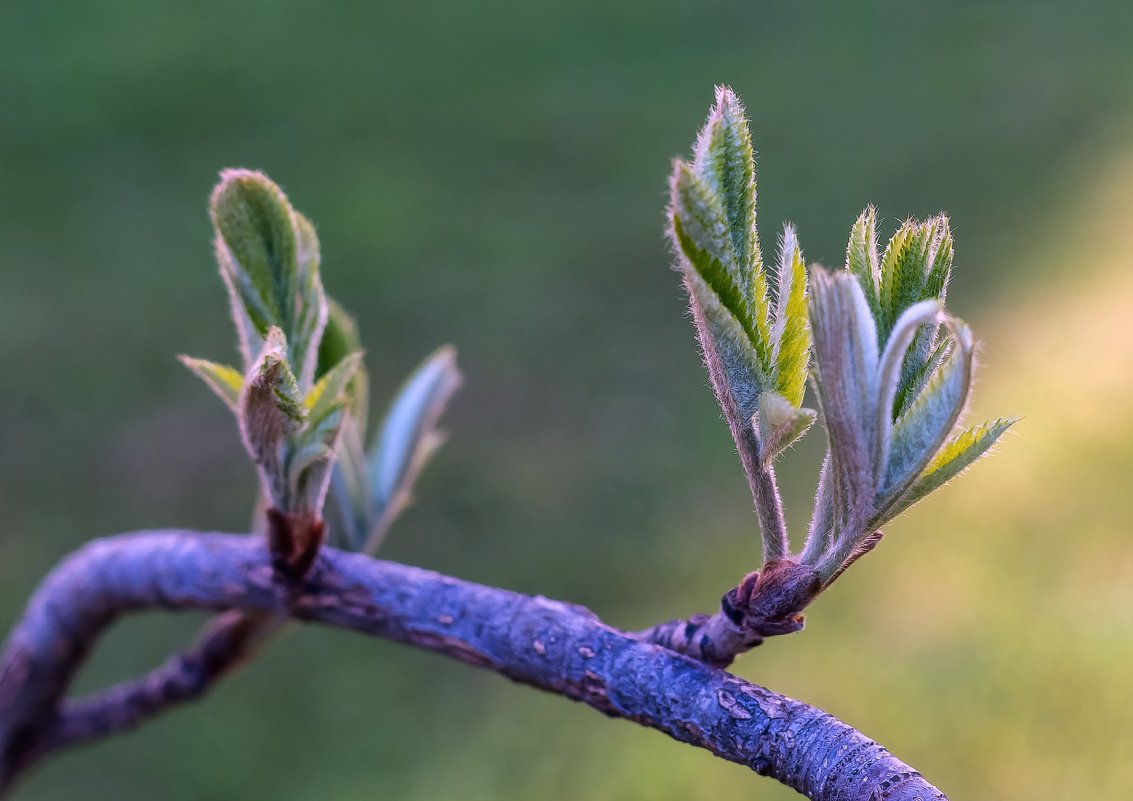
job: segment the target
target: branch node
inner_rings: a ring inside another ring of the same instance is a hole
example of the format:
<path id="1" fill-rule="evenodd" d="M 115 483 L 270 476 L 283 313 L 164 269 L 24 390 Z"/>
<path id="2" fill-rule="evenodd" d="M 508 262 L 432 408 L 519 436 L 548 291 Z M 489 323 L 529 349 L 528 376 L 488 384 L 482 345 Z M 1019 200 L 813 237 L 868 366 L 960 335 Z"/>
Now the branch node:
<path id="1" fill-rule="evenodd" d="M 276 571 L 290 579 L 301 579 L 306 576 L 314 562 L 326 538 L 326 526 L 323 520 L 286 513 L 275 507 L 269 507 L 266 512 L 268 523 L 267 538 L 273 566 Z"/>
<path id="2" fill-rule="evenodd" d="M 777 559 L 765 563 L 762 570 L 748 574 L 737 587 L 727 593 L 722 601 L 722 611 L 742 629 L 755 637 L 763 638 L 791 633 L 801 630 L 805 624 L 801 611 L 820 593 L 822 580 L 813 568 L 790 559 Z"/>

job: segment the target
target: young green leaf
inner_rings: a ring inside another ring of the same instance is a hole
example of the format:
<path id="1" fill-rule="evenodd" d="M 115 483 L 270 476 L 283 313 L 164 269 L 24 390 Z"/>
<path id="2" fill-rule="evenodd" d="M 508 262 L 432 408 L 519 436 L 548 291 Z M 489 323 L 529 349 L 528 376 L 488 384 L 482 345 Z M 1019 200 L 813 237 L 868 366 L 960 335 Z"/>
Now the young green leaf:
<path id="1" fill-rule="evenodd" d="M 974 356 L 974 341 L 970 330 L 963 322 L 953 318 L 946 318 L 955 338 L 955 346 L 919 395 L 893 426 L 886 468 L 878 493 L 878 510 L 883 513 L 907 488 L 941 447 L 962 412 L 970 390 Z"/>
<path id="2" fill-rule="evenodd" d="M 945 357 L 952 351 L 955 340 L 946 329 L 941 333 L 939 324 L 934 322 L 921 326 L 905 358 L 900 382 L 893 406 L 894 420 L 906 412 L 910 404 L 920 395 L 929 379 L 937 372 Z M 922 358 L 922 346 L 927 342 L 932 344 Z"/>
<path id="3" fill-rule="evenodd" d="M 301 369 L 297 375 L 301 387 L 310 386 L 316 376 L 319 350 L 329 311 L 328 300 L 322 286 L 320 272 L 320 247 L 313 224 L 299 212 L 293 210 L 296 239 L 296 261 L 297 267 L 295 285 L 296 322 L 293 336 L 297 343 L 303 343 L 305 350 L 297 344 L 294 357 Z"/>
<path id="4" fill-rule="evenodd" d="M 884 326 L 879 329 L 886 340 L 897 319 L 904 310 L 922 299 L 930 248 L 935 238 L 935 221 L 920 223 L 909 220 L 895 233 L 886 249 L 881 265 L 882 284 L 881 289 L 882 304 L 885 311 Z"/>
<path id="5" fill-rule="evenodd" d="M 942 214 L 936 218 L 937 228 L 937 236 L 934 242 L 928 265 L 924 288 L 923 297 L 928 298 L 935 298 L 944 301 L 953 263 L 953 238 L 948 217 Z"/>
<path id="6" fill-rule="evenodd" d="M 890 437 L 894 421 L 894 402 L 899 389 L 905 357 L 910 346 L 921 328 L 935 319 L 941 310 L 940 302 L 934 300 L 926 300 L 907 308 L 897 320 L 881 357 L 879 380 L 879 396 L 876 446 L 875 450 L 876 480 L 880 482 L 885 472 L 891 443 Z"/>
<path id="7" fill-rule="evenodd" d="M 351 400 L 348 394 L 348 387 L 361 365 L 362 353 L 356 352 L 346 356 L 320 378 L 308 393 L 304 401 L 310 420 L 315 423 L 336 409 L 347 407 Z"/>
<path id="8" fill-rule="evenodd" d="M 878 358 L 876 328 L 862 289 L 857 279 L 845 272 L 832 274 L 817 268 L 811 275 L 810 315 L 816 365 L 814 376 L 821 414 L 827 430 L 834 499 L 835 525 L 848 543 L 862 533 L 872 506 L 874 486 L 874 451 L 878 398 Z"/>
<path id="9" fill-rule="evenodd" d="M 365 456 L 361 432 L 351 415 L 347 415 L 341 429 L 331 478 L 330 493 L 335 500 L 338 516 L 338 526 L 343 546 L 358 551 L 364 547 L 372 526 L 369 468 Z"/>
<path id="10" fill-rule="evenodd" d="M 895 405 L 895 416 L 904 412 L 915 397 L 927 376 L 931 374 L 933 367 L 932 362 L 941 339 L 938 335 L 941 326 L 936 322 L 923 324 L 919 329 L 906 355 Z M 919 296 L 921 300 L 937 300 L 943 305 L 952 262 L 952 236 L 947 217 L 940 215 L 924 225 L 931 224 L 932 236 L 929 242 L 925 268 L 926 276 Z"/>
<path id="11" fill-rule="evenodd" d="M 694 150 L 693 169 L 714 197 L 719 197 L 727 217 L 726 229 L 730 234 L 736 262 L 741 272 L 736 277 L 741 293 L 747 298 L 757 300 L 753 280 L 761 271 L 761 257 L 756 226 L 756 194 L 754 153 L 749 129 L 742 102 L 729 87 L 717 86 L 715 103 L 699 134 Z"/>
<path id="12" fill-rule="evenodd" d="M 454 348 L 446 346 L 433 353 L 412 373 L 396 396 L 385 417 L 376 442 L 368 457 L 368 469 L 371 491 L 371 531 L 364 549 L 369 552 L 376 548 L 383 531 L 373 529 L 389 508 L 396 509 L 405 503 L 414 481 L 432 454 L 443 441 L 443 436 L 437 429 L 437 423 L 449 400 L 461 383 L 461 375 L 456 365 Z"/>
<path id="13" fill-rule="evenodd" d="M 687 270 L 684 277 L 686 289 L 690 299 L 690 307 L 711 381 L 721 407 L 734 431 L 749 424 L 751 417 L 757 412 L 759 395 L 770 383 L 757 354 L 739 323 L 696 271 Z"/>
<path id="14" fill-rule="evenodd" d="M 413 471 L 428 448 L 428 440 L 433 434 L 436 424 L 448 401 L 459 386 L 462 379 L 455 363 L 455 351 L 450 347 L 443 347 L 430 356 L 411 374 L 397 394 L 385 417 L 379 434 L 369 458 L 374 499 L 383 505 L 391 501 L 407 475 Z"/>
<path id="15" fill-rule="evenodd" d="M 940 450 L 911 487 L 889 513 L 889 517 L 895 516 L 957 476 L 986 453 L 1020 418 L 1002 418 L 965 429 L 951 438 Z"/>
<path id="16" fill-rule="evenodd" d="M 286 359 L 286 339 L 278 328 L 272 327 L 267 332 L 263 348 L 245 379 L 239 402 L 239 420 L 242 439 L 249 454 L 259 468 L 265 494 L 280 510 L 288 510 L 288 486 L 283 465 L 284 449 L 288 437 L 300 430 L 306 420 L 306 411 L 294 376 Z"/>
<path id="17" fill-rule="evenodd" d="M 771 334 L 774 343 L 775 385 L 779 393 L 796 408 L 801 406 L 808 372 L 811 337 L 808 319 L 806 294 L 807 289 L 805 264 L 794 227 L 788 224 L 784 228 L 780 249 L 775 322 Z"/>
<path id="18" fill-rule="evenodd" d="M 744 274 L 746 270 L 737 262 L 732 243 L 728 236 L 722 203 L 697 176 L 690 165 L 677 161 L 671 186 L 673 236 L 676 249 L 685 256 L 687 267 L 694 269 L 717 297 L 720 304 L 736 319 L 747 335 L 750 345 L 758 354 L 763 365 L 770 365 L 769 333 L 764 315 L 762 325 L 752 314 L 752 298 L 744 291 L 748 280 Z"/>
<path id="19" fill-rule="evenodd" d="M 243 387 L 244 377 L 239 371 L 232 367 L 201 359 L 180 355 L 178 360 L 204 382 L 233 412 L 238 414 L 239 398 Z"/>
<path id="20" fill-rule="evenodd" d="M 326 324 L 319 345 L 317 361 L 316 378 L 320 378 L 349 355 L 362 350 L 357 324 L 353 317 L 334 299 L 327 297 L 328 311 Z M 364 436 L 367 427 L 369 402 L 368 379 L 364 365 L 359 365 L 348 385 L 346 391 L 349 398 L 350 415 L 360 435 Z"/>
<path id="21" fill-rule="evenodd" d="M 773 391 L 765 391 L 759 397 L 759 408 L 754 421 L 758 438 L 761 460 L 766 468 L 781 453 L 789 447 L 810 428 L 816 417 L 816 412 L 811 409 L 797 407 L 786 398 Z"/>
<path id="22" fill-rule="evenodd" d="M 326 302 L 319 277 L 317 240 L 309 222 L 295 213 L 282 191 L 262 173 L 246 170 L 225 170 L 211 198 L 210 211 L 216 235 L 216 250 L 221 272 L 228 291 L 246 365 L 259 350 L 269 328 L 276 325 L 288 339 L 288 357 L 301 387 L 308 388 L 313 380 L 315 354 L 326 317 Z"/>
<path id="23" fill-rule="evenodd" d="M 772 372 L 768 287 L 763 268 L 755 217 L 755 165 L 750 133 L 742 104 L 728 87 L 718 87 L 715 102 L 694 146 L 692 163 L 675 162 L 671 188 L 670 217 L 674 224 L 672 231 L 676 247 L 720 297 L 720 301 L 740 323 L 749 336 L 765 373 Z M 719 265 L 728 280 L 720 280 L 711 261 L 697 258 L 696 251 L 706 251 Z"/>
<path id="24" fill-rule="evenodd" d="M 331 478 L 331 471 L 342 426 L 346 418 L 344 398 L 326 405 L 320 418 L 310 418 L 308 424 L 292 442 L 287 469 L 292 494 L 291 499 L 292 511 L 301 516 L 320 519 Z"/>
<path id="25" fill-rule="evenodd" d="M 881 318 L 880 291 L 881 276 L 878 252 L 876 225 L 876 210 L 871 204 L 861 214 L 852 228 L 847 248 L 846 263 L 846 270 L 858 279 L 868 304 L 875 319 Z"/>
<path id="26" fill-rule="evenodd" d="M 805 315 L 798 312 L 805 302 L 805 270 L 793 261 L 796 251 L 789 249 L 776 330 L 773 336 L 767 276 L 764 272 L 755 221 L 755 166 L 750 133 L 742 105 L 731 89 L 719 87 L 714 104 L 694 146 L 692 164 L 676 160 L 670 184 L 670 232 L 688 293 L 699 340 L 713 385 L 734 437 L 748 430 L 762 391 L 775 390 L 800 402 L 806 369 Z"/>

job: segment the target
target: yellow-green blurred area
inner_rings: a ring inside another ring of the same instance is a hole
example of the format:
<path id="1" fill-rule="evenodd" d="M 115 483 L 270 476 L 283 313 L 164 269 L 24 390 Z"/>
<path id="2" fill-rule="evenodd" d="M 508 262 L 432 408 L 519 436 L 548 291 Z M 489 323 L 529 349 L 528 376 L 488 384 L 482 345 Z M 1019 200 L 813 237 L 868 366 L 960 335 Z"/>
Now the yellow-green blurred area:
<path id="1" fill-rule="evenodd" d="M 686 151 L 720 81 L 732 84 L 747 102 L 759 155 L 760 233 L 769 250 L 784 219 L 796 221 L 808 260 L 840 265 L 850 224 L 867 201 L 877 203 L 890 231 L 902 216 L 951 213 L 958 252 L 950 305 L 985 342 L 973 416 L 1025 415 L 994 456 L 890 526 L 885 541 L 812 607 L 805 632 L 767 642 L 735 666 L 744 677 L 823 707 L 878 739 L 957 799 L 1125 798 L 1133 794 L 1133 138 L 1133 6 L 1126 2 L 876 3 L 479 2 L 309 3 L 16 2 L 0 10 L 0 506 L 0 613 L 7 628 L 39 578 L 66 552 L 97 535 L 150 526 L 245 530 L 256 483 L 226 409 L 173 359 L 178 352 L 231 361 L 235 345 L 211 251 L 205 198 L 221 166 L 262 167 L 319 226 L 327 289 L 359 317 L 379 409 L 404 374 L 438 343 L 456 343 L 467 380 L 445 421 L 451 434 L 382 555 L 489 583 L 585 603 L 615 625 L 634 627 L 711 607 L 757 561 L 758 539 L 745 484 L 701 367 L 661 230 L 669 159 Z M 789 799 L 790 790 L 658 734 L 426 653 L 331 630 L 296 630 L 202 701 L 127 735 L 49 761 L 17 790 L 17 799 L 580 799 Z M 102 644 L 80 684 L 88 690 L 146 669 L 191 635 L 201 618 L 153 614 L 121 625 Z M 804 531 L 823 439 L 817 428 L 787 460 L 780 478 L 795 535 Z"/>

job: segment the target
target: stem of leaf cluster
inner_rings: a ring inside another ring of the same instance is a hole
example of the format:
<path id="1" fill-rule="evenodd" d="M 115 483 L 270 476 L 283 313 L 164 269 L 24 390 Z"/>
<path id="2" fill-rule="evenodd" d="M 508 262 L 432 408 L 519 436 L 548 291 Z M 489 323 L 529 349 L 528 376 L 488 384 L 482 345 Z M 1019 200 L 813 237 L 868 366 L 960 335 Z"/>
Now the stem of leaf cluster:
<path id="1" fill-rule="evenodd" d="M 738 438 L 737 443 L 742 465 L 749 484 L 760 527 L 764 563 L 789 556 L 790 544 L 784 512 L 773 466 L 764 463 L 760 456 L 754 428 L 749 426 L 742 429 L 742 436 Z"/>

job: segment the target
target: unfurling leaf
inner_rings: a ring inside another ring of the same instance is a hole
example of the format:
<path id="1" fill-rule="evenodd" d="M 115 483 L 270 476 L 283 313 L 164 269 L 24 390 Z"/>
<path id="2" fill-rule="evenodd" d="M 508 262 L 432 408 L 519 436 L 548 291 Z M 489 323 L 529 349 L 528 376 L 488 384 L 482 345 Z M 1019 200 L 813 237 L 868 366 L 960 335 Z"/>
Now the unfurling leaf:
<path id="1" fill-rule="evenodd" d="M 801 406 L 807 378 L 811 343 L 811 337 L 808 319 L 806 289 L 807 289 L 805 264 L 794 227 L 786 224 L 780 246 L 778 278 L 776 286 L 777 298 L 775 321 L 772 331 L 775 385 L 779 393 L 796 408 Z"/>
<path id="2" fill-rule="evenodd" d="M 178 358 L 185 366 L 202 380 L 233 412 L 238 414 L 239 400 L 245 377 L 235 368 L 206 360 L 194 358 L 183 355 Z"/>
<path id="3" fill-rule="evenodd" d="M 385 510 L 394 507 L 384 526 L 404 503 L 414 477 L 441 438 L 433 426 L 459 378 L 450 348 L 439 352 L 411 381 L 396 402 L 369 463 L 364 448 L 367 427 L 368 385 L 355 321 L 337 304 L 327 299 L 321 283 L 319 241 L 312 223 L 293 208 L 280 188 L 263 174 L 247 170 L 225 170 L 212 194 L 210 205 L 216 254 L 239 338 L 244 371 L 182 356 L 182 361 L 236 412 L 244 445 L 257 466 L 261 482 L 261 509 L 274 521 L 268 529 L 281 532 L 291 529 L 323 532 L 323 506 L 332 481 L 340 512 L 340 527 L 347 542 L 361 547 Z"/>
<path id="4" fill-rule="evenodd" d="M 412 373 L 393 400 L 369 455 L 363 449 L 364 432 L 349 415 L 343 422 L 331 483 L 338 511 L 344 545 L 371 554 L 376 550 L 392 521 L 408 501 L 413 483 L 444 437 L 435 427 L 451 395 L 459 386 L 461 378 L 455 362 L 455 350 L 446 346 L 433 353 Z"/>
<path id="5" fill-rule="evenodd" d="M 770 383 L 749 338 L 738 322 L 698 273 L 690 270 L 685 273 L 684 280 L 689 297 L 692 314 L 709 374 L 720 405 L 733 427 L 744 425 L 757 411 L 759 393 Z"/>
<path id="6" fill-rule="evenodd" d="M 754 423 L 757 431 L 761 459 L 765 466 L 790 446 L 809 429 L 816 417 L 816 413 L 813 409 L 798 408 L 780 394 L 772 391 L 766 391 L 759 397 L 759 410 L 756 415 Z"/>
<path id="7" fill-rule="evenodd" d="M 889 339 L 896 322 L 906 310 L 923 301 L 935 300 L 943 304 L 952 262 L 952 239 L 948 219 L 941 215 L 922 222 L 907 220 L 892 237 L 878 268 L 878 303 L 874 311 L 878 324 L 879 342 L 883 344 Z M 896 414 L 901 413 L 910 405 L 928 369 L 928 363 L 938 344 L 939 323 L 930 320 L 919 328 L 906 352 L 895 397 Z M 857 229 L 856 225 L 851 237 L 852 252 Z M 858 220 L 872 225 L 872 213 L 867 220 Z"/>
<path id="8" fill-rule="evenodd" d="M 276 507 L 282 510 L 288 510 L 288 482 L 285 474 L 284 447 L 288 438 L 302 427 L 306 420 L 306 412 L 295 378 L 286 359 L 286 339 L 278 328 L 272 327 L 267 332 L 262 350 L 247 375 L 239 402 L 239 419 L 242 438 L 248 453 L 259 468 L 264 491 Z"/>
<path id="9" fill-rule="evenodd" d="M 816 267 L 808 275 L 794 227 L 785 225 L 775 270 L 765 272 L 756 225 L 756 178 L 752 141 L 742 104 L 729 89 L 721 87 L 689 161 L 675 160 L 670 182 L 669 232 L 712 385 L 739 451 L 759 516 L 766 564 L 788 561 L 812 572 L 820 591 L 881 540 L 879 526 L 958 473 L 992 445 L 1012 421 L 997 421 L 950 437 L 968 401 L 975 343 L 967 326 L 943 312 L 953 261 L 953 236 L 946 216 L 905 221 L 880 249 L 876 208 L 868 205 L 853 225 L 847 245 L 845 268 L 834 275 Z M 828 440 L 806 546 L 792 555 L 771 462 L 810 427 L 817 414 L 824 423 Z M 818 413 L 802 407 L 808 374 L 817 397 Z"/>
<path id="10" fill-rule="evenodd" d="M 882 257 L 880 297 L 885 314 L 879 329 L 882 339 L 887 340 L 898 315 L 910 306 L 920 300 L 925 278 L 925 267 L 928 257 L 928 250 L 931 234 L 928 223 L 918 224 L 910 220 L 904 223 L 892 237 Z"/>
<path id="11" fill-rule="evenodd" d="M 316 353 L 326 316 L 326 301 L 319 276 L 318 244 L 311 223 L 293 210 L 283 192 L 262 173 L 246 170 L 225 170 L 212 196 L 210 210 L 216 235 L 216 254 L 228 292 L 246 366 L 260 349 L 269 327 L 279 327 L 288 341 L 288 358 L 301 388 L 307 389 L 313 381 Z"/>
<path id="12" fill-rule="evenodd" d="M 288 471 L 294 506 L 300 514 L 320 515 L 332 477 L 332 467 L 343 427 L 347 420 L 351 400 L 348 390 L 349 385 L 361 368 L 362 353 L 356 352 L 346 356 L 320 378 L 304 399 L 308 417 L 306 427 L 293 439 L 291 456 L 288 462 Z"/>
<path id="13" fill-rule="evenodd" d="M 720 85 L 716 90 L 715 104 L 699 134 L 694 150 L 693 169 L 712 195 L 719 198 L 727 218 L 726 227 L 733 245 L 736 263 L 739 267 L 737 282 L 743 296 L 763 305 L 763 318 L 766 319 L 766 294 L 759 295 L 754 283 L 762 265 L 756 223 L 756 191 L 754 155 L 750 133 L 742 103 L 731 89 Z"/>
<path id="14" fill-rule="evenodd" d="M 719 87 L 713 107 L 696 141 L 691 163 L 676 160 L 670 183 L 670 230 L 678 268 L 682 272 L 700 344 L 715 393 L 741 452 L 749 450 L 751 420 L 759 411 L 760 396 L 769 391 L 788 401 L 802 422 L 807 415 L 799 411 L 807 378 L 810 340 L 806 309 L 806 269 L 793 227 L 786 227 L 774 280 L 776 308 L 772 309 L 769 277 L 764 268 L 756 225 L 756 181 L 751 136 L 741 102 L 729 88 Z M 778 451 L 763 444 L 762 455 Z"/>
<path id="15" fill-rule="evenodd" d="M 347 407 L 350 403 L 348 388 L 361 366 L 362 355 L 360 351 L 347 355 L 321 377 L 307 394 L 304 402 L 313 425 L 335 410 Z"/>
<path id="16" fill-rule="evenodd" d="M 884 476 L 878 490 L 878 509 L 882 512 L 903 493 L 940 448 L 959 419 L 967 400 L 970 389 L 974 355 L 974 341 L 970 330 L 963 322 L 953 318 L 948 318 L 955 342 L 954 347 L 914 401 L 894 424 Z"/>
<path id="17" fill-rule="evenodd" d="M 320 418 L 311 418 L 307 426 L 291 444 L 291 453 L 287 466 L 289 485 L 292 495 L 291 505 L 294 511 L 301 516 L 320 519 L 331 479 L 331 472 L 342 427 L 346 417 L 344 399 L 327 406 Z"/>
<path id="18" fill-rule="evenodd" d="M 859 281 L 875 320 L 881 317 L 880 292 L 881 277 L 876 230 L 876 209 L 871 205 L 866 208 L 859 217 L 852 228 L 847 248 L 846 270 Z"/>
<path id="19" fill-rule="evenodd" d="M 414 479 L 443 438 L 436 428 L 439 418 L 452 395 L 460 385 L 461 377 L 455 361 L 455 351 L 450 347 L 443 347 L 430 356 L 413 372 L 399 391 L 386 414 L 376 442 L 368 458 L 369 474 L 376 517 L 389 505 L 398 502 L 401 494 L 407 492 Z"/>
<path id="20" fill-rule="evenodd" d="M 316 378 L 320 378 L 349 355 L 362 350 L 362 346 L 355 320 L 336 300 L 327 297 L 328 309 L 327 321 L 319 346 L 316 374 Z M 360 432 L 366 432 L 369 402 L 368 379 L 364 365 L 360 365 L 349 382 L 346 391 L 349 398 L 350 415 Z"/>
<path id="21" fill-rule="evenodd" d="M 696 175 L 694 167 L 678 162 L 675 167 L 672 189 L 673 234 L 676 246 L 705 283 L 717 297 L 719 302 L 737 321 L 747 336 L 749 345 L 758 355 L 761 364 L 766 370 L 770 362 L 770 334 L 767 322 L 766 279 L 757 283 L 764 291 L 762 301 L 753 297 L 750 288 L 755 283 L 749 275 L 754 269 L 739 262 L 727 230 L 722 203 Z M 762 306 L 762 315 L 754 313 L 753 306 L 757 311 Z"/>
<path id="22" fill-rule="evenodd" d="M 831 274 L 817 268 L 811 275 L 810 315 L 815 359 L 814 377 L 821 415 L 827 430 L 834 501 L 835 527 L 855 538 L 865 526 L 872 506 L 875 468 L 874 456 L 878 399 L 878 358 L 876 328 L 859 281 L 847 273 Z"/>
<path id="23" fill-rule="evenodd" d="M 357 551 L 365 545 L 371 527 L 371 505 L 369 467 L 366 461 L 363 444 L 363 432 L 351 415 L 347 415 L 341 428 L 330 485 L 330 493 L 335 501 L 338 517 L 338 527 L 343 545 Z"/>
<path id="24" fill-rule="evenodd" d="M 895 324 L 880 360 L 878 418 L 877 425 L 878 437 L 875 451 L 876 479 L 879 483 L 885 472 L 890 446 L 890 439 L 895 415 L 894 404 L 900 385 L 907 351 L 921 328 L 935 319 L 941 310 L 941 304 L 934 299 L 915 304 L 904 311 Z"/>
<path id="25" fill-rule="evenodd" d="M 986 453 L 1020 418 L 1002 418 L 965 429 L 951 438 L 937 454 L 906 493 L 898 502 L 891 512 L 891 516 L 895 516 L 957 476 Z"/>

